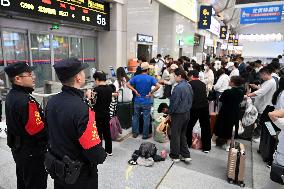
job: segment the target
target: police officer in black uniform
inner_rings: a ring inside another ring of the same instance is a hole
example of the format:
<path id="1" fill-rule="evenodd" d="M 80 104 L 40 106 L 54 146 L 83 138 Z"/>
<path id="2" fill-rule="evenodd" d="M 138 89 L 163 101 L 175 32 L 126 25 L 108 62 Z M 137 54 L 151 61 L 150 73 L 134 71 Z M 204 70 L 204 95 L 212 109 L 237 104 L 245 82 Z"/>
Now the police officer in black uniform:
<path id="1" fill-rule="evenodd" d="M 96 125 L 94 113 L 88 104 L 88 100 L 84 99 L 84 92 L 80 89 L 85 83 L 85 76 L 84 69 L 89 66 L 86 64 L 82 64 L 78 59 L 73 58 L 69 59 L 65 59 L 55 64 L 54 66 L 57 76 L 63 85 L 62 92 L 52 97 L 48 102 L 46 110 L 46 114 L 49 134 L 49 151 L 46 160 L 47 169 L 48 171 L 54 179 L 54 189 L 94 189 L 98 188 L 98 174 L 97 165 L 103 163 L 106 157 L 106 153 L 101 144 Z M 58 167 L 57 171 L 54 167 Z"/>
<path id="2" fill-rule="evenodd" d="M 12 88 L 6 98 L 5 106 L 7 129 L 7 144 L 11 149 L 14 160 L 16 164 L 17 186 L 18 189 L 46 189 L 47 185 L 47 174 L 44 165 L 44 153 L 46 152 L 47 140 L 47 133 L 43 118 L 43 112 L 40 106 L 37 102 L 31 95 L 34 89 L 35 83 L 35 78 L 32 72 L 34 68 L 29 66 L 23 62 L 19 62 L 6 66 L 4 70 L 8 76 L 12 84 Z"/>

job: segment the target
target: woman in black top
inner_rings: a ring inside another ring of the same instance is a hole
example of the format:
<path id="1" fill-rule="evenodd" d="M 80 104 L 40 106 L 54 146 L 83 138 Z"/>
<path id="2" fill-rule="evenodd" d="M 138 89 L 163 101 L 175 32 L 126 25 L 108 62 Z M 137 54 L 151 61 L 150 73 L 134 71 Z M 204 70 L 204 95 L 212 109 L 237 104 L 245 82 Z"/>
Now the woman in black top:
<path id="1" fill-rule="evenodd" d="M 229 148 L 232 136 L 233 127 L 235 126 L 236 128 L 236 134 L 238 131 L 239 124 L 240 104 L 244 97 L 244 91 L 242 87 L 241 89 L 241 86 L 243 82 L 242 78 L 238 76 L 232 76 L 229 84 L 233 88 L 225 90 L 222 94 L 219 100 L 222 104 L 219 114 L 216 121 L 216 124 L 213 137 L 211 142 L 212 146 L 216 145 L 215 141 L 216 141 L 217 136 L 223 139 L 226 139 L 227 141 L 226 151 L 229 151 Z"/>
<path id="2" fill-rule="evenodd" d="M 193 70 L 189 72 L 188 76 L 189 76 L 191 81 L 189 83 L 191 86 L 193 90 L 193 98 L 192 107 L 190 113 L 190 120 L 187 129 L 187 142 L 189 147 L 193 146 L 192 145 L 192 134 L 193 128 L 197 122 L 199 120 L 201 131 L 202 149 L 204 153 L 208 153 L 211 149 L 211 131 L 210 126 L 209 107 L 207 97 L 206 86 L 203 82 L 199 80 L 199 73 L 197 70 Z"/>
<path id="3" fill-rule="evenodd" d="M 112 87 L 106 84 L 106 74 L 103 72 L 97 72 L 92 76 L 94 77 L 96 86 L 93 91 L 96 93 L 96 101 L 94 107 L 96 121 L 96 125 L 98 129 L 98 133 L 100 137 L 101 141 L 103 138 L 105 141 L 105 150 L 109 156 L 113 155 L 112 152 L 112 142 L 109 124 L 110 118 L 110 104 L 112 100 L 112 97 L 114 90 Z"/>

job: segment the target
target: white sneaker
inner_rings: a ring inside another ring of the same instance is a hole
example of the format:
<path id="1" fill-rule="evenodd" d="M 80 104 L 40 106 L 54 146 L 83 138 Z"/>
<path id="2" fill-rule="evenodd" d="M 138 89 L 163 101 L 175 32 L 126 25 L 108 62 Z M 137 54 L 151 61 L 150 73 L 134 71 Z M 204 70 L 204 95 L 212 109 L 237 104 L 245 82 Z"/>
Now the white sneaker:
<path id="1" fill-rule="evenodd" d="M 189 163 L 193 160 L 190 158 L 185 158 L 181 156 L 180 160 L 186 162 L 184 163 Z"/>
<path id="2" fill-rule="evenodd" d="M 107 156 L 113 156 L 113 153 L 107 153 Z"/>
<path id="3" fill-rule="evenodd" d="M 255 138 L 251 139 L 254 141 L 252 142 L 259 143 L 260 143 L 260 137 L 259 138 Z"/>
<path id="4" fill-rule="evenodd" d="M 171 158 L 171 160 L 175 163 L 181 162 L 180 161 L 180 159 L 178 158 L 175 159 Z"/>
<path id="5" fill-rule="evenodd" d="M 211 142 L 211 147 L 215 147 L 216 145 L 216 141 L 215 143 L 212 139 Z"/>
<path id="6" fill-rule="evenodd" d="M 230 145 L 226 145 L 225 150 L 226 148 L 226 152 L 229 152 L 230 150 Z"/>
<path id="7" fill-rule="evenodd" d="M 224 144 L 223 146 L 222 144 L 222 149 L 226 150 L 228 153 L 230 149 L 230 145 Z"/>

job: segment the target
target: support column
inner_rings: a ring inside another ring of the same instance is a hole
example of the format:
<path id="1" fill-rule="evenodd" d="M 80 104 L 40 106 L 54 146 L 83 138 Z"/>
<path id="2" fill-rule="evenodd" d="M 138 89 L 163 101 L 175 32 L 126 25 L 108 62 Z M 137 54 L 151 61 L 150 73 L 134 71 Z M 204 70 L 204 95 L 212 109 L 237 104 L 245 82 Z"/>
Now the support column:
<path id="1" fill-rule="evenodd" d="M 122 66 L 127 66 L 126 49 L 126 15 L 127 9 L 125 4 L 121 3 L 111 3 L 110 20 L 110 31 L 103 31 L 99 32 L 98 39 L 98 64 L 99 70 L 105 71 L 107 74 L 109 71 L 109 66 L 113 66 L 115 68 Z"/>

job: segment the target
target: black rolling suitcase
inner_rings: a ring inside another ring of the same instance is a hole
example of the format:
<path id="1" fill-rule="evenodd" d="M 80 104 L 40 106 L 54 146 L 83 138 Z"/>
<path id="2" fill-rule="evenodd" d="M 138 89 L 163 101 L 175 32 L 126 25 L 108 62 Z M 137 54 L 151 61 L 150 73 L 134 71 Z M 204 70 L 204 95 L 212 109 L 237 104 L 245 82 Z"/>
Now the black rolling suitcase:
<path id="1" fill-rule="evenodd" d="M 274 110 L 274 107 L 270 106 L 267 106 L 262 115 L 259 121 L 259 125 L 257 125 L 261 127 L 261 135 L 259 147 L 259 151 L 258 152 L 260 153 L 263 160 L 263 161 L 268 163 L 268 165 L 272 165 L 273 159 L 273 155 L 277 147 L 277 140 L 275 136 L 271 136 L 271 135 L 265 124 L 265 122 L 270 122 L 270 120 L 268 116 L 268 113 Z M 271 123 L 275 131 L 279 131 L 279 129 L 272 123 Z"/>
<path id="2" fill-rule="evenodd" d="M 238 135 L 238 138 L 244 140 L 251 141 L 253 133 L 254 128 L 254 124 L 252 124 L 252 125 L 244 127 L 244 131 L 243 133 Z"/>
<path id="3" fill-rule="evenodd" d="M 123 129 L 127 129 L 131 127 L 132 123 L 133 106 L 133 103 L 131 102 L 118 102 L 117 105 L 117 116 L 119 119 L 121 126 Z M 122 100 L 123 98 L 123 91 L 122 93 Z M 122 91 L 121 89 L 120 91 Z"/>
<path id="4" fill-rule="evenodd" d="M 261 141 L 260 142 L 259 151 L 261 155 L 264 162 L 267 162 L 271 167 L 273 160 L 273 155 L 275 151 L 277 148 L 277 141 L 276 136 L 272 136 L 266 126 L 265 123 L 260 124 L 262 125 Z M 274 130 L 276 130 L 275 127 Z"/>

